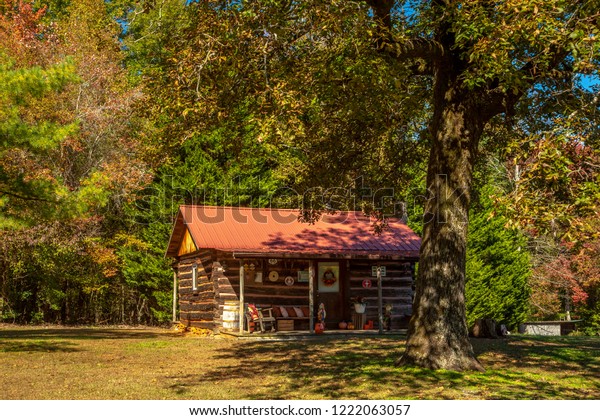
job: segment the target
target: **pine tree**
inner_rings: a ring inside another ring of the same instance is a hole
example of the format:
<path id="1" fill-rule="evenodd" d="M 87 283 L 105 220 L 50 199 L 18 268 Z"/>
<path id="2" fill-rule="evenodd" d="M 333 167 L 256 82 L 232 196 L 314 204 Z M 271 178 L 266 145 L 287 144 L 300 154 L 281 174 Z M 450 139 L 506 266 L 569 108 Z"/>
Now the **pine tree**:
<path id="1" fill-rule="evenodd" d="M 471 210 L 469 229 L 466 271 L 466 295 L 467 323 L 471 327 L 477 318 L 490 318 L 501 324 L 505 324 L 509 329 L 513 329 L 526 319 L 529 299 L 528 279 L 531 271 L 529 254 L 527 250 L 527 239 L 518 230 L 506 228 L 507 219 L 494 211 L 494 207 L 490 196 L 493 190 L 489 187 L 485 187 L 481 193 L 481 208 Z"/>
<path id="2" fill-rule="evenodd" d="M 46 213 L 57 204 L 62 193 L 60 181 L 39 162 L 48 157 L 52 150 L 57 148 L 60 142 L 77 130 L 76 122 L 64 124 L 50 118 L 38 121 L 29 109 L 44 98 L 58 93 L 69 83 L 76 79 L 73 65 L 69 60 L 47 68 L 38 66 L 17 68 L 13 60 L 0 50 L 0 208 L 2 212 L 0 219 L 0 228 L 11 226 L 23 219 L 25 214 L 34 213 L 38 215 Z M 47 203 L 43 206 L 31 206 L 31 202 Z"/>

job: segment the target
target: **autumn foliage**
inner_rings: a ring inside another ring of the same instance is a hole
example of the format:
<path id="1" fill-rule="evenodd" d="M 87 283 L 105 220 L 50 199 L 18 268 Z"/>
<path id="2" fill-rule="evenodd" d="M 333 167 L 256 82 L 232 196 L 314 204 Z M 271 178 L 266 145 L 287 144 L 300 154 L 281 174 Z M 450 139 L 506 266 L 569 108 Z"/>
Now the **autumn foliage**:
<path id="1" fill-rule="evenodd" d="M 493 316 L 515 328 L 525 317 L 554 318 L 568 310 L 587 319 L 599 318 L 600 178 L 598 88 L 582 89 L 580 76 L 599 77 L 598 0 L 579 2 L 564 0 L 512 0 L 488 2 L 358 0 L 257 1 L 0 0 L 0 320 L 23 322 L 166 322 L 171 316 L 172 269 L 163 254 L 177 205 L 187 202 L 221 205 L 297 206 L 297 193 L 314 205 L 304 214 L 318 216 L 325 206 L 344 208 L 358 204 L 368 211 L 408 209 L 410 223 L 425 237 L 419 275 L 415 304 L 421 343 L 407 347 L 440 351 L 428 367 L 442 367 L 445 351 L 469 349 L 465 319 Z M 493 157 L 500 181 L 479 177 L 480 157 Z M 469 212 L 469 206 L 492 185 L 495 202 Z M 432 222 L 451 211 L 457 213 L 442 223 L 423 223 L 423 208 Z M 460 363 L 445 367 L 473 367 L 470 349 Z M 465 266 L 470 284 L 464 292 Z"/>
<path id="2" fill-rule="evenodd" d="M 598 222 L 600 215 L 600 155 L 594 147 L 594 135 L 576 119 L 557 119 L 553 130 L 515 142 L 509 149 L 511 156 L 508 173 L 512 174 L 513 189 L 510 194 L 499 199 L 511 217 L 511 225 L 523 228 L 531 237 L 535 266 L 532 278 L 532 316 L 539 318 L 552 318 L 569 311 L 580 316 L 596 305 L 600 284 L 600 231 Z"/>
<path id="3" fill-rule="evenodd" d="M 122 278 L 122 260 L 117 256 L 115 236 L 125 227 L 117 222 L 122 217 L 125 206 L 137 198 L 137 192 L 152 179 L 147 165 L 140 157 L 138 140 L 135 135 L 134 103 L 140 92 L 129 82 L 119 38 L 120 26 L 107 12 L 105 1 L 83 0 L 64 5 L 51 3 L 54 7 L 30 1 L 3 0 L 0 4 L 0 137 L 3 141 L 0 147 L 0 315 L 3 320 L 22 321 L 97 322 L 108 317 L 116 321 L 154 319 L 147 302 L 152 296 L 144 297 Z M 114 309 L 115 295 L 120 301 L 119 309 Z"/>

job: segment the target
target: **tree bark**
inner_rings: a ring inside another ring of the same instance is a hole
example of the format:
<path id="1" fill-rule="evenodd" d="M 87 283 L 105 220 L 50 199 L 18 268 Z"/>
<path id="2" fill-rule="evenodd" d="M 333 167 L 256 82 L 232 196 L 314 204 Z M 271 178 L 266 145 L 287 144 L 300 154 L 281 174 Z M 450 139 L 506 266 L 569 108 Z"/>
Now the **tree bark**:
<path id="1" fill-rule="evenodd" d="M 452 57 L 445 56 L 436 66 L 433 100 L 433 115 L 430 123 L 431 147 L 427 179 L 428 191 L 428 201 L 425 207 L 424 226 L 412 318 L 409 325 L 408 338 L 404 355 L 397 361 L 397 365 L 415 365 L 431 369 L 466 370 L 484 370 L 475 357 L 468 335 L 465 312 L 465 276 L 468 212 L 470 202 L 473 166 L 478 143 L 486 118 L 481 111 L 477 92 L 461 91 L 456 61 L 452 62 Z"/>

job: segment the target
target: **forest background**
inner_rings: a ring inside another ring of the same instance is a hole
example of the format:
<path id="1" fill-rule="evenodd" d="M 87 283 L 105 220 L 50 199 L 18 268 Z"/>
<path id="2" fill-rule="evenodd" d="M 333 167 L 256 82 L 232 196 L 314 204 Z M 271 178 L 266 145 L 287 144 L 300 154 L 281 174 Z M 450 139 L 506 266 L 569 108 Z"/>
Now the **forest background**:
<path id="1" fill-rule="evenodd" d="M 375 51 L 368 7 L 360 1 L 304 2 L 301 8 L 288 1 L 225 2 L 62 0 L 34 1 L 0 0 L 0 321 L 20 323 L 103 324 L 164 324 L 171 321 L 173 271 L 164 254 L 179 203 L 331 209 L 361 209 L 373 214 L 402 216 L 418 234 L 422 229 L 422 213 L 429 194 L 425 185 L 428 154 L 427 123 L 432 109 L 425 93 L 432 83 L 426 75 L 415 81 L 387 77 L 397 64 Z M 469 227 L 466 295 L 468 324 L 479 318 L 492 318 L 514 330 L 523 320 L 580 317 L 584 334 L 600 334 L 600 184 L 598 68 L 591 66 L 553 80 L 554 101 L 537 102 L 548 87 L 539 82 L 528 93 L 523 105 L 488 122 L 479 149 Z M 543 3 L 530 0 L 521 5 L 531 14 Z M 399 20 L 410 20 L 413 8 L 397 9 Z M 599 35 L 573 33 L 573 44 Z M 327 172 L 332 167 L 344 169 L 342 177 Z"/>

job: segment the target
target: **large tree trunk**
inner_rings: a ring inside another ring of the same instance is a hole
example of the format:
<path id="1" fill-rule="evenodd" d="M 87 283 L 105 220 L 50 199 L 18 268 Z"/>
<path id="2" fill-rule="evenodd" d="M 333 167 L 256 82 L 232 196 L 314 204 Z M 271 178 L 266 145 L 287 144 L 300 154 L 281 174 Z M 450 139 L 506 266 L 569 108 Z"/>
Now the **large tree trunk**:
<path id="1" fill-rule="evenodd" d="M 452 66 L 440 66 L 434 89 L 434 113 L 430 126 L 432 141 L 427 180 L 428 190 L 428 201 L 425 207 L 423 235 L 412 318 L 409 327 L 406 351 L 396 364 L 408 364 L 434 369 L 463 370 L 484 370 L 476 358 L 469 340 L 465 314 L 465 272 L 468 216 L 472 179 L 472 171 L 477 144 L 482 132 L 484 119 L 473 98 L 476 94 L 461 92 L 457 87 L 457 81 L 448 70 Z"/>
<path id="2" fill-rule="evenodd" d="M 524 93 L 523 89 L 507 92 L 500 89 L 500 80 L 489 80 L 484 84 L 469 88 L 464 84 L 472 71 L 481 72 L 479 68 L 470 68 L 468 46 L 456 42 L 453 17 L 458 6 L 457 2 L 437 1 L 430 2 L 432 14 L 437 20 L 433 37 L 417 37 L 408 41 L 396 42 L 391 35 L 393 27 L 391 18 L 395 0 L 366 0 L 381 30 L 376 45 L 377 50 L 400 61 L 419 59 L 419 63 L 412 61 L 414 73 L 433 76 L 433 115 L 430 126 L 431 146 L 427 184 L 430 197 L 425 207 L 424 226 L 412 319 L 410 323 L 406 351 L 397 363 L 454 370 L 484 370 L 475 357 L 468 335 L 464 297 L 467 232 L 473 166 L 478 145 L 484 126 L 493 116 L 511 109 Z M 536 67 L 533 61 L 522 67 L 522 72 L 532 84 L 535 79 Z M 552 59 L 563 60 L 558 53 Z"/>

